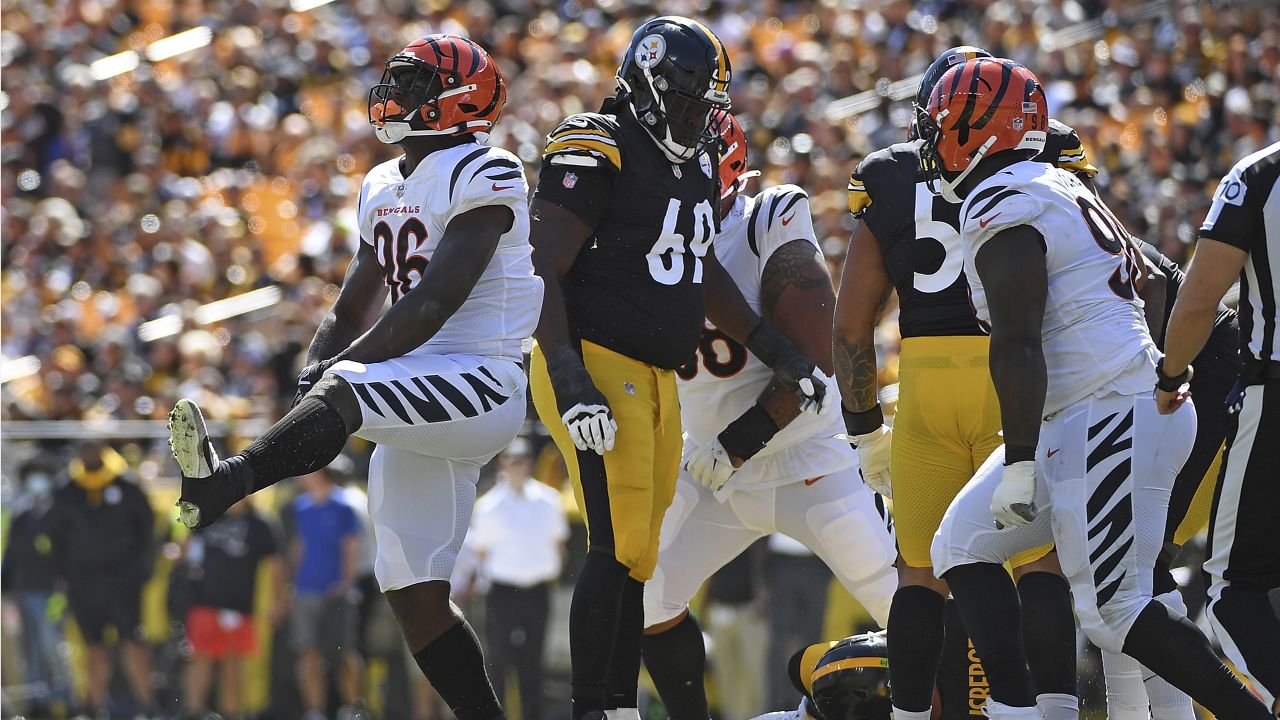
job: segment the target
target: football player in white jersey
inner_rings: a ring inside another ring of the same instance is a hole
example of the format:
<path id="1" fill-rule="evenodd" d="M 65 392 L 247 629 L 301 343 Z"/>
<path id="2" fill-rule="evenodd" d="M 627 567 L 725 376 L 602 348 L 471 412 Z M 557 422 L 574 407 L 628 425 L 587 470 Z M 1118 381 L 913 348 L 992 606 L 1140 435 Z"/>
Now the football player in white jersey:
<path id="1" fill-rule="evenodd" d="M 1001 408 L 1005 444 L 993 454 L 949 507 L 930 549 L 936 576 L 947 581 L 991 683 L 986 712 L 992 718 L 1040 718 L 1021 643 L 1019 598 L 1002 563 L 1017 552 L 1053 541 L 1070 584 L 1080 626 L 1093 642 L 1108 651 L 1128 653 L 1222 718 L 1266 718 L 1270 715 L 1218 659 L 1199 629 L 1152 597 L 1152 570 L 1162 542 L 1171 486 L 1195 439 L 1195 412 L 1159 415 L 1149 387 L 1159 358 L 1132 283 L 1135 268 L 1126 231 L 1100 200 L 1069 172 L 1030 160 L 1043 149 L 1048 118 L 1045 96 L 1036 75 L 1010 60 L 982 58 L 956 65 L 942 77 L 917 121 L 925 141 L 921 162 L 948 200 L 961 202 L 961 233 L 974 307 L 991 332 L 990 370 Z"/>
<path id="2" fill-rule="evenodd" d="M 870 491 L 859 476 L 856 453 L 843 438 L 844 424 L 835 402 L 816 412 L 802 412 L 797 396 L 776 382 L 772 371 L 745 348 L 707 323 L 694 358 L 678 371 L 681 418 L 685 433 L 682 468 L 675 496 L 662 525 L 657 568 L 644 593 L 645 623 L 644 660 L 670 716 L 676 720 L 707 720 L 708 708 L 703 682 L 705 660 L 702 635 L 687 605 L 708 577 L 762 536 L 779 531 L 809 546 L 883 627 L 896 584 L 894 543 Z M 805 191 L 793 185 L 774 186 L 753 197 L 739 194 L 747 176 L 746 137 L 733 115 L 720 113 L 721 230 L 714 239 L 714 252 L 754 310 L 784 333 L 819 366 L 829 372 L 834 293 L 816 241 Z M 734 440 L 744 427 L 763 425 L 769 426 L 771 438 L 752 454 L 734 452 L 745 444 Z"/>
<path id="3" fill-rule="evenodd" d="M 328 465 L 353 434 L 376 443 L 369 471 L 369 508 L 376 540 L 375 573 L 423 673 L 460 720 L 491 720 L 503 714 L 487 676 L 475 634 L 450 600 L 449 578 L 469 524 L 480 468 L 515 437 L 526 415 L 526 389 L 521 343 L 533 333 L 542 299 L 542 281 L 533 274 L 528 237 L 527 185 L 519 159 L 482 141 L 502 110 L 506 91 L 498 66 L 482 48 L 460 36 L 432 35 L 413 42 L 389 60 L 380 83 L 370 90 L 369 117 L 379 141 L 400 146 L 404 154 L 370 170 L 360 191 L 358 218 L 362 243 L 347 272 L 339 297 L 318 329 L 301 374 L 295 408 L 241 453 L 220 461 L 208 439 L 200 411 L 191 400 L 181 399 L 171 414 L 171 444 L 182 471 L 181 520 L 194 530 L 214 522 L 237 500 L 288 477 L 304 475 Z M 382 311 L 389 291 L 392 305 Z"/>

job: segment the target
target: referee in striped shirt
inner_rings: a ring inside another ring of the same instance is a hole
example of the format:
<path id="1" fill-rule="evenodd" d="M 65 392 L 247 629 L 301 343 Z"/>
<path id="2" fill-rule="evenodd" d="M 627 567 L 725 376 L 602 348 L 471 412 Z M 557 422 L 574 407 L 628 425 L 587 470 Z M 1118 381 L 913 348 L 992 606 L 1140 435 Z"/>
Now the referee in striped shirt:
<path id="1" fill-rule="evenodd" d="M 1277 335 L 1280 280 L 1280 142 L 1241 159 L 1221 181 L 1203 225 L 1195 255 L 1167 326 L 1164 360 L 1157 366 L 1157 403 L 1163 413 L 1173 412 L 1189 395 L 1181 389 L 1193 370 L 1189 365 L 1208 337 L 1219 301 L 1238 276 L 1241 286 L 1239 316 L 1243 369 L 1240 381 L 1228 400 L 1233 413 L 1226 442 L 1227 449 L 1214 500 L 1206 570 L 1211 576 L 1208 612 L 1213 628 L 1229 658 L 1255 682 L 1256 688 L 1275 713 L 1280 710 L 1280 622 L 1268 599 L 1268 592 L 1280 586 L 1280 394 L 1280 339 Z"/>

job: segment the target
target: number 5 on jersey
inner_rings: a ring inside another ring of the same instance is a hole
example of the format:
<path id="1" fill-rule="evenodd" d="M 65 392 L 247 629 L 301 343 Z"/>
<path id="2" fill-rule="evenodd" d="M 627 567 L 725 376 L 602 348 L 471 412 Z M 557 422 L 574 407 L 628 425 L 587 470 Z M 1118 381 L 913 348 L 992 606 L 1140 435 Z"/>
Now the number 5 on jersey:
<path id="1" fill-rule="evenodd" d="M 704 199 L 693 206 L 693 226 L 692 239 L 686 241 L 686 237 L 677 231 L 681 207 L 681 201 L 673 198 L 669 202 L 660 236 L 646 256 L 650 274 L 656 282 L 665 285 L 675 285 L 681 282 L 685 274 L 685 258 L 686 252 L 693 260 L 693 283 L 702 283 L 702 259 L 706 254 L 713 237 L 714 221 L 710 202 Z"/>

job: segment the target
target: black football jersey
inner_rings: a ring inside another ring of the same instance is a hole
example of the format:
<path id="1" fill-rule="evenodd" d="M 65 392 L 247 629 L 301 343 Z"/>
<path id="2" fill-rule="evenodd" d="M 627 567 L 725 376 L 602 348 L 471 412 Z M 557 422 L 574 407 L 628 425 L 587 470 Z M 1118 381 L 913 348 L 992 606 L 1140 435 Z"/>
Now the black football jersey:
<path id="1" fill-rule="evenodd" d="M 963 249 L 959 233 L 958 204 L 953 205 L 929 190 L 920 166 L 919 151 L 923 141 L 917 140 L 893 145 L 867 155 L 852 173 L 848 187 L 849 210 L 869 227 L 879 243 L 889 277 L 899 296 L 899 325 L 901 337 L 976 335 L 986 334 L 977 321 L 970 299 L 968 282 L 963 273 Z M 1075 172 L 1093 175 L 1094 170 L 1074 129 L 1051 119 L 1045 151 L 1037 158 Z"/>
<path id="2" fill-rule="evenodd" d="M 669 162 L 629 110 L 615 115 L 590 113 L 571 116 L 548 136 L 536 195 L 576 213 L 595 231 L 562 281 L 571 335 L 663 369 L 678 369 L 693 353 L 701 335 L 704 313 L 703 260 L 718 229 L 718 177 L 715 158 L 705 153 L 677 166 Z"/>
<path id="3" fill-rule="evenodd" d="M 1242 362 L 1239 351 L 1239 330 L 1236 311 L 1219 302 L 1212 331 L 1207 342 L 1192 362 L 1196 375 L 1192 380 L 1192 393 L 1195 389 L 1196 380 L 1233 378 L 1240 373 Z M 1166 278 L 1165 303 L 1161 328 L 1167 328 L 1168 321 L 1185 277 L 1184 273 L 1178 265 L 1158 251 L 1154 246 L 1139 240 L 1139 248 L 1148 261 L 1159 269 Z M 1159 350 L 1164 350 L 1164 332 L 1154 339 Z"/>

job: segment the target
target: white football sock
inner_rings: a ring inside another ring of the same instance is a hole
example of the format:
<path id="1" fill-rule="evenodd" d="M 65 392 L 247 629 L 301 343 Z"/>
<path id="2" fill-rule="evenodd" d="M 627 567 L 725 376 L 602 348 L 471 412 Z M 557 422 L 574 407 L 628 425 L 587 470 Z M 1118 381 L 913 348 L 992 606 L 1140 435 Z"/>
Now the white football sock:
<path id="1" fill-rule="evenodd" d="M 1076 696 L 1065 694 L 1053 694 L 1048 693 L 1038 695 L 1036 699 L 1037 706 L 1045 720 L 1079 720 L 1079 701 Z"/>
<path id="2" fill-rule="evenodd" d="M 892 720 L 930 720 L 931 710 L 919 711 L 906 711 L 893 706 L 892 713 Z"/>
<path id="3" fill-rule="evenodd" d="M 1143 680 L 1144 675 L 1142 665 L 1129 656 L 1102 650 L 1102 657 L 1107 696 L 1107 719 L 1112 720 L 1148 720 L 1148 700 Z"/>

